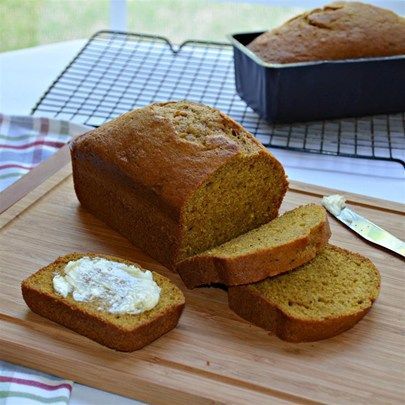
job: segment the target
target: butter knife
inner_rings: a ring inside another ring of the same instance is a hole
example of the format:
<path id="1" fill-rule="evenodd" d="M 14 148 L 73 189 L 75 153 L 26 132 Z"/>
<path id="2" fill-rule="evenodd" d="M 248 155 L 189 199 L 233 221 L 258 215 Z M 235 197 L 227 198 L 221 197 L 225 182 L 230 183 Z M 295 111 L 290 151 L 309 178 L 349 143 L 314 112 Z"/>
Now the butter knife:
<path id="1" fill-rule="evenodd" d="M 404 242 L 367 219 L 361 216 L 346 206 L 344 197 L 340 195 L 323 196 L 322 204 L 330 213 L 347 226 L 365 239 L 373 243 L 384 247 L 404 257 L 405 257 L 405 242 Z"/>

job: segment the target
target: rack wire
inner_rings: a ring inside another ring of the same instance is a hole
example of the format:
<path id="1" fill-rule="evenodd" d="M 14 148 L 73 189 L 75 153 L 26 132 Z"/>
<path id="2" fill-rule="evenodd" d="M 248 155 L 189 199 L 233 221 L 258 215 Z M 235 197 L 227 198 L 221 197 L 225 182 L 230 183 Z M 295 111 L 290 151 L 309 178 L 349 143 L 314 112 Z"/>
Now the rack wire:
<path id="1" fill-rule="evenodd" d="M 188 99 L 213 106 L 228 114 L 252 132 L 266 147 L 286 149 L 303 152 L 393 161 L 405 165 L 405 118 L 403 113 L 292 124 L 269 124 L 260 118 L 236 93 L 234 79 L 232 48 L 229 44 L 199 41 L 187 41 L 177 48 L 164 37 L 121 32 L 101 31 L 93 36 L 44 94 L 32 110 L 32 114 L 65 119 L 95 127 L 127 111 L 158 101 Z"/>

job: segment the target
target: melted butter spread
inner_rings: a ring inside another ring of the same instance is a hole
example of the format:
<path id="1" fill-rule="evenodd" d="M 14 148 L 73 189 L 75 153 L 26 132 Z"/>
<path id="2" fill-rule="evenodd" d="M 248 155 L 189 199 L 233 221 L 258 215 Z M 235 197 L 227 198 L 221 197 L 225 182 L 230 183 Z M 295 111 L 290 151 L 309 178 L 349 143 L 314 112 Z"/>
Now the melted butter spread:
<path id="1" fill-rule="evenodd" d="M 139 314 L 155 307 L 158 303 L 160 296 L 160 288 L 154 280 L 151 272 L 147 270 L 143 271 L 137 266 L 108 260 L 103 258 L 83 257 L 77 260 L 69 262 L 65 267 L 62 274 L 55 274 L 53 280 L 53 287 L 56 292 L 65 298 L 70 294 L 75 301 L 84 302 L 96 301 L 99 305 L 99 310 L 115 314 L 125 313 L 130 314 Z"/>

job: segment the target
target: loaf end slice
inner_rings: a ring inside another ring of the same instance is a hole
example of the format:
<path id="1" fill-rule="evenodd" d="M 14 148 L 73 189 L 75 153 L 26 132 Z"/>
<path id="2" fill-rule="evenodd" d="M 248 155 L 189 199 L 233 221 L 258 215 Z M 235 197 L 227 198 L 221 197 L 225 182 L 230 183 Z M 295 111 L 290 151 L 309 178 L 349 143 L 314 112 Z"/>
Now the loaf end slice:
<path id="1" fill-rule="evenodd" d="M 198 286 L 219 283 L 229 286 L 253 283 L 298 267 L 314 258 L 319 251 L 327 244 L 331 234 L 326 212 L 324 208 L 315 204 L 309 204 L 297 208 L 288 212 L 264 225 L 219 246 L 180 262 L 176 268 L 188 288 L 193 288 Z"/>
<path id="2" fill-rule="evenodd" d="M 25 279 L 22 283 L 22 295 L 29 308 L 34 312 L 66 327 L 103 345 L 116 350 L 128 352 L 140 349 L 174 328 L 177 324 L 184 307 L 185 299 L 182 291 L 168 279 L 160 274 L 153 272 L 153 278 L 161 289 L 160 299 L 157 305 L 152 309 L 137 315 L 129 314 L 113 314 L 98 310 L 96 305 L 89 302 L 76 302 L 69 294 L 65 299 L 54 291 L 52 281 L 55 274 L 61 272 L 69 261 L 77 260 L 84 256 L 91 257 L 99 257 L 133 266 L 134 263 L 120 258 L 99 254 L 89 254 L 72 253 L 61 257 L 54 262 Z"/>
<path id="3" fill-rule="evenodd" d="M 273 332 L 281 339 L 292 342 L 314 341 L 332 337 L 352 327 L 365 316 L 378 296 L 380 287 L 380 276 L 378 271 L 370 260 L 358 254 L 328 244 L 319 255 L 310 262 L 294 271 L 254 284 L 229 288 L 228 292 L 229 306 L 233 311 L 246 320 L 260 327 Z"/>

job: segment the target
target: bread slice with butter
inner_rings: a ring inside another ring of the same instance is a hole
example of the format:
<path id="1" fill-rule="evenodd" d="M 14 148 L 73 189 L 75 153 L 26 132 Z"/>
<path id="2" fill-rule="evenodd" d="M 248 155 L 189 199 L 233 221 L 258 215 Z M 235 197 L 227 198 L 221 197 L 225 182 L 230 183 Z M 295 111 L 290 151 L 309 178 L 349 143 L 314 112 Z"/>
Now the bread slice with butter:
<path id="1" fill-rule="evenodd" d="M 314 341 L 332 337 L 352 327 L 365 316 L 378 296 L 380 288 L 380 274 L 376 268 L 370 260 L 360 255 L 332 245 L 327 245 L 312 261 L 291 272 L 267 279 L 257 283 L 244 286 L 231 287 L 228 291 L 229 306 L 233 311 L 246 320 L 266 330 L 271 330 L 281 339 L 292 342 Z"/>
<path id="2" fill-rule="evenodd" d="M 143 285 L 137 282 L 132 285 L 139 286 L 141 290 L 138 295 L 133 294 L 140 299 L 134 302 L 127 299 L 128 291 L 122 290 L 118 292 L 115 301 L 113 293 L 114 285 L 105 285 L 109 280 L 106 270 L 100 277 L 103 281 L 99 289 L 94 283 L 95 272 L 91 273 L 91 278 L 86 279 L 86 269 L 81 269 L 81 274 L 71 272 L 65 273 L 68 264 L 74 269 L 74 264 L 85 258 L 89 258 L 87 265 L 98 259 L 105 259 L 111 263 L 118 264 L 124 264 L 123 268 L 139 270 L 139 266 L 129 261 L 120 258 L 98 254 L 89 254 L 72 253 L 58 258 L 56 261 L 34 273 L 22 282 L 22 292 L 24 300 L 32 311 L 112 349 L 129 352 L 140 349 L 174 328 L 177 324 L 185 304 L 185 298 L 180 289 L 165 277 L 155 272 L 147 273 L 150 283 L 145 285 L 152 285 L 152 291 L 142 291 Z M 86 290 L 86 283 L 91 283 L 91 291 Z M 139 275 L 145 275 L 143 268 Z M 120 280 L 118 284 L 127 282 Z M 76 289 L 72 290 L 72 286 L 72 282 Z"/>
<path id="3" fill-rule="evenodd" d="M 326 212 L 322 206 L 314 204 L 309 204 L 298 207 L 263 225 L 221 245 L 199 254 L 188 258 L 178 264 L 176 269 L 189 289 L 198 286 L 219 283 L 229 286 L 253 283 L 298 267 L 312 259 L 327 243 L 331 234 Z"/>

